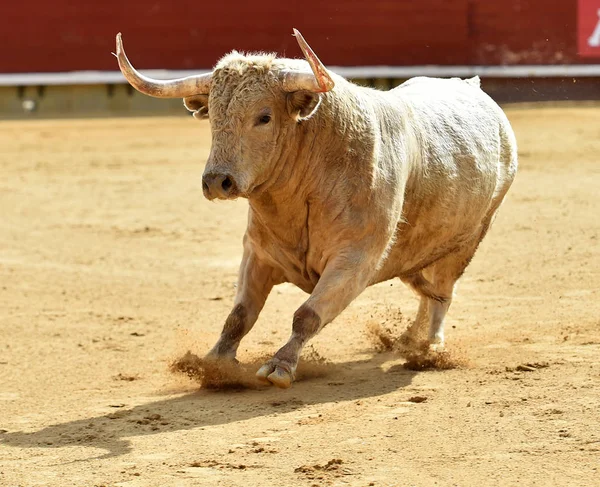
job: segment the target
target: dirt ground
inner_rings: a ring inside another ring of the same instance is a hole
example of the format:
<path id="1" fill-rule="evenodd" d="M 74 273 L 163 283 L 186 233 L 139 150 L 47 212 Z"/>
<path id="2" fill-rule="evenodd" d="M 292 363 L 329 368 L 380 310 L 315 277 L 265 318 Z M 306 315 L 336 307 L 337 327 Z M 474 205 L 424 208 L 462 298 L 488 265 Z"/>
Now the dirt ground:
<path id="1" fill-rule="evenodd" d="M 316 338 L 306 352 L 303 378 L 290 389 L 203 390 L 194 381 L 169 373 L 169 364 L 189 350 L 202 355 L 215 341 L 232 302 L 246 216 L 246 201 L 210 203 L 202 197 L 200 180 L 210 141 L 208 125 L 188 117 L 0 122 L 0 485 L 5 486 L 495 486 L 599 486 L 600 476 L 600 106 L 507 107 L 520 144 L 520 173 L 495 223 L 460 284 L 447 323 L 448 348 L 469 362 L 454 370 L 410 371 L 399 354 L 378 351 L 368 330 L 400 334 L 416 311 L 418 299 L 397 280 L 370 288 Z M 290 284 L 275 288 L 255 329 L 242 344 L 239 357 L 247 364 L 276 351 L 289 336 L 292 314 L 306 296 Z"/>

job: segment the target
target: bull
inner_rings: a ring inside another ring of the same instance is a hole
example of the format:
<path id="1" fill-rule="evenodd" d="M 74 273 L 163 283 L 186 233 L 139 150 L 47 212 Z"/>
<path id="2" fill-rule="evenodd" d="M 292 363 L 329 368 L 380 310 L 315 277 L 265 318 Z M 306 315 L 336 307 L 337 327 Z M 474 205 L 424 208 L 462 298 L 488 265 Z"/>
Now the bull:
<path id="1" fill-rule="evenodd" d="M 282 59 L 270 54 L 244 54 L 234 51 L 224 56 L 210 73 L 172 80 L 153 80 L 138 73 L 128 60 L 118 33 L 116 54 L 121 71 L 134 88 L 153 97 L 181 97 L 196 119 L 209 117 L 213 143 L 202 178 L 203 195 L 209 200 L 247 198 L 249 209 L 235 301 L 218 340 L 208 356 L 234 360 L 241 340 L 253 327 L 273 286 L 286 282 L 292 283 L 310 295 L 293 315 L 291 337 L 257 373 L 259 379 L 285 389 L 292 385 L 300 354 L 306 343 L 345 309 L 368 286 L 397 277 L 421 296 L 415 326 L 428 327 L 428 345 L 436 351 L 444 346 L 444 322 L 455 287 L 488 230 L 517 172 L 517 146 L 513 131 L 502 109 L 480 89 L 478 77 L 469 80 L 416 77 L 389 91 L 380 91 L 356 85 L 326 69 L 299 32 L 293 31 L 306 60 Z"/>

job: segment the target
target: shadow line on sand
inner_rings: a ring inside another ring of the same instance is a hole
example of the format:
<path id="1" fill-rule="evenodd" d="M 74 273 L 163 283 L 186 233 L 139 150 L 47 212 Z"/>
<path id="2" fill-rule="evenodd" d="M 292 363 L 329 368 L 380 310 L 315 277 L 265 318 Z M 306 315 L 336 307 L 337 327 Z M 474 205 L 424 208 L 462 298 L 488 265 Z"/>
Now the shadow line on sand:
<path id="1" fill-rule="evenodd" d="M 94 458 L 101 459 L 121 456 L 131 451 L 131 441 L 127 438 L 227 424 L 263 416 L 289 413 L 307 406 L 335 402 L 342 402 L 383 395 L 409 386 L 417 372 L 405 369 L 401 364 L 396 363 L 385 371 L 382 365 L 391 360 L 397 360 L 399 356 L 391 354 L 378 354 L 367 360 L 349 362 L 332 365 L 331 372 L 322 377 L 299 381 L 289 391 L 266 387 L 261 390 L 232 390 L 216 391 L 200 389 L 199 391 L 174 398 L 144 404 L 128 409 L 117 409 L 109 414 L 49 426 L 35 432 L 10 432 L 0 435 L 0 444 L 23 448 L 60 448 L 70 446 L 84 446 L 107 450 L 105 454 Z"/>

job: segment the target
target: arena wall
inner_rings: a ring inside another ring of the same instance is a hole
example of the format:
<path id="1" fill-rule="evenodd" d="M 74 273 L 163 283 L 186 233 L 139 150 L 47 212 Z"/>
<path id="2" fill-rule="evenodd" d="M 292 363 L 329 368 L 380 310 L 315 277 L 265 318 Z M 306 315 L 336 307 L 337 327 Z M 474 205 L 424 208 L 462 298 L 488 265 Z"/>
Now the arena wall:
<path id="1" fill-rule="evenodd" d="M 274 51 L 283 55 L 298 56 L 299 52 L 291 33 L 292 27 L 298 27 L 326 64 L 340 66 L 474 65 L 571 64 L 595 62 L 589 58 L 580 57 L 577 50 L 578 0 L 422 0 L 416 1 L 370 0 L 319 1 L 309 0 L 248 2 L 180 0 L 77 2 L 69 0 L 32 0 L 27 2 L 9 2 L 2 7 L 3 21 L 0 37 L 5 55 L 0 58 L 0 73 L 57 72 L 84 70 L 115 70 L 115 62 L 110 53 L 114 48 L 114 35 L 121 30 L 131 59 L 141 68 L 186 69 L 208 69 L 225 53 L 233 49 Z"/>

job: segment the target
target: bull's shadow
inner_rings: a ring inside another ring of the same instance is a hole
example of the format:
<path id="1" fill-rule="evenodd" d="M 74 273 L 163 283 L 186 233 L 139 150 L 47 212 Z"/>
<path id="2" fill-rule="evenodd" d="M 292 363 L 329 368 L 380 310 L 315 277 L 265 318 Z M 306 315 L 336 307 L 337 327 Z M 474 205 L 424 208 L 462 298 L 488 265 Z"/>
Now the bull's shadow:
<path id="1" fill-rule="evenodd" d="M 324 377 L 307 379 L 298 382 L 289 390 L 270 388 L 259 390 L 232 390 L 218 391 L 202 390 L 175 398 L 144 404 L 130 409 L 124 408 L 105 415 L 49 426 L 34 433 L 8 432 L 0 436 L 0 444 L 20 447 L 57 448 L 76 445 L 104 449 L 107 453 L 97 458 L 115 457 L 128 453 L 131 449 L 130 441 L 125 438 L 232 423 L 261 416 L 300 410 L 305 406 L 340 401 L 347 401 L 383 395 L 410 385 L 416 372 L 405 369 L 402 365 L 396 364 L 385 370 L 382 366 L 391 359 L 399 358 L 391 354 L 376 354 L 371 359 L 337 364 Z"/>

